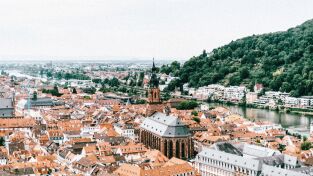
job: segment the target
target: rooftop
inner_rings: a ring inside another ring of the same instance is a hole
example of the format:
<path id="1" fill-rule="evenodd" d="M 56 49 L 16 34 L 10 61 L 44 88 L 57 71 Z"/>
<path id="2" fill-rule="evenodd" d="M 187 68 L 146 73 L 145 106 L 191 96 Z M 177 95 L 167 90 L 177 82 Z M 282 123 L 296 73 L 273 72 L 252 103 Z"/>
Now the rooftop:
<path id="1" fill-rule="evenodd" d="M 187 127 L 179 118 L 172 116 L 164 114 L 165 113 L 156 112 L 151 116 L 146 118 L 140 126 L 140 127 L 156 134 L 160 136 L 167 137 L 184 137 L 192 135 Z"/>

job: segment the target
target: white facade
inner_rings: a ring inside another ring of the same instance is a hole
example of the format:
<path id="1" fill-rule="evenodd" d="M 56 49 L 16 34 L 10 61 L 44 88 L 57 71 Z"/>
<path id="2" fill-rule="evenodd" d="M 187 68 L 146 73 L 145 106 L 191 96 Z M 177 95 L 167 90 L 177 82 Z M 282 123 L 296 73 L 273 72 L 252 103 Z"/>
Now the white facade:
<path id="1" fill-rule="evenodd" d="M 119 124 L 114 124 L 114 128 L 117 133 L 122 136 L 125 137 L 135 140 L 138 140 L 138 136 L 136 135 L 135 134 L 135 129 L 133 128 L 128 128 Z"/>
<path id="2" fill-rule="evenodd" d="M 246 102 L 249 104 L 251 104 L 255 102 L 258 98 L 258 94 L 254 92 L 248 92 L 246 95 Z"/>
<path id="3" fill-rule="evenodd" d="M 292 97 L 286 97 L 285 100 L 285 104 L 291 106 L 295 106 L 299 104 L 299 102 L 298 98 Z"/>
<path id="4" fill-rule="evenodd" d="M 250 126 L 249 125 L 248 130 L 251 131 L 258 133 L 263 133 L 267 131 L 265 130 L 276 129 L 280 129 L 282 128 L 281 125 L 275 124 L 264 124 L 262 125 L 256 125 Z"/>
<path id="5" fill-rule="evenodd" d="M 233 151 L 228 153 L 224 151 L 217 149 L 216 145 L 211 146 L 210 148 L 206 148 L 202 151 L 196 156 L 194 166 L 202 176 L 210 176 L 214 175 L 225 176 L 229 176 L 237 174 L 241 174 L 253 176 L 278 176 L 282 175 L 287 176 L 293 176 L 297 175 L 304 176 L 310 176 L 300 172 L 292 171 L 297 165 L 297 158 L 292 156 L 284 155 L 278 151 L 262 147 L 251 145 L 245 144 L 243 149 L 235 149 L 231 148 L 225 149 Z M 275 167 L 271 165 L 272 163 Z"/>
<path id="6" fill-rule="evenodd" d="M 92 134 L 93 135 L 95 133 L 99 133 L 100 132 L 100 128 L 99 125 L 93 125 L 95 126 L 89 125 L 87 125 L 83 127 L 81 132 L 81 136 L 83 134 Z"/>
<path id="7" fill-rule="evenodd" d="M 246 87 L 232 86 L 225 88 L 224 93 L 224 99 L 232 101 L 239 101 L 243 99 L 245 95 L 246 89 Z"/>
<path id="8" fill-rule="evenodd" d="M 311 103 L 311 100 L 307 98 L 299 98 L 299 102 L 300 106 L 305 107 L 307 107 L 311 105 L 310 101 Z"/>

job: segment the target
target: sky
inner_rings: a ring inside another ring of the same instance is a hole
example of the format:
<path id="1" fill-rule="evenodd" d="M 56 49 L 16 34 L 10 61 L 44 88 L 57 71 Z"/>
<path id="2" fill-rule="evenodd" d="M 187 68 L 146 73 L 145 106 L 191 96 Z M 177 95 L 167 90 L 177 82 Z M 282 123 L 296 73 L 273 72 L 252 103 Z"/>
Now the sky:
<path id="1" fill-rule="evenodd" d="M 285 30 L 313 18 L 313 0 L 307 0 L 122 0 L 0 0 L 0 60 L 21 59 L 44 59 L 48 60 L 55 59 L 138 59 L 142 58 L 171 59 L 186 59 L 200 54 L 204 49 L 208 51 L 226 44 L 233 40 L 254 34 L 259 34 Z"/>

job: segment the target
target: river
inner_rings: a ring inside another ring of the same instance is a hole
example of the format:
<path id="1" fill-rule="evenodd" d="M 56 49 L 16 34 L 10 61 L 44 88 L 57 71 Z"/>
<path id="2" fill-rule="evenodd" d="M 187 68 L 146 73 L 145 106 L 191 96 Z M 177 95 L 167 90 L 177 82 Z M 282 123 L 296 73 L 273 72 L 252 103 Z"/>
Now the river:
<path id="1" fill-rule="evenodd" d="M 5 70 L 5 72 L 9 73 L 9 76 L 24 77 L 28 79 L 40 79 L 42 81 L 47 81 L 47 79 L 45 78 L 31 76 L 23 73 L 20 72 L 22 71 L 16 70 Z"/>
<path id="2" fill-rule="evenodd" d="M 230 105 L 214 103 L 208 103 L 209 107 L 218 106 L 223 106 L 229 108 L 231 112 L 239 114 L 245 118 L 250 120 L 251 121 L 268 121 L 276 124 L 280 124 L 283 128 L 287 128 L 292 131 L 307 135 L 309 133 L 310 125 L 313 119 L 313 116 L 307 115 L 289 113 L 270 110 L 264 109 L 258 109 L 254 108 L 242 107 L 234 105 Z"/>

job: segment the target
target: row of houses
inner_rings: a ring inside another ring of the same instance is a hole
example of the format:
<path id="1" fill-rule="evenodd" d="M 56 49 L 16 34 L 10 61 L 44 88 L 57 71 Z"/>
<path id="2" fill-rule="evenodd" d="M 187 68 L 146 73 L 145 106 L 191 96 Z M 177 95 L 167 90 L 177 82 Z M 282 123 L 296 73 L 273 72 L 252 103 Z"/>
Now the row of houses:
<path id="1" fill-rule="evenodd" d="M 276 91 L 268 91 L 262 96 L 258 96 L 258 94 L 254 92 L 247 92 L 246 97 L 247 103 L 260 105 L 267 106 L 274 108 L 278 106 L 279 105 L 283 105 L 284 107 L 301 108 L 312 108 L 313 106 L 313 96 L 293 97 L 291 97 L 289 93 L 282 92 Z"/>
<path id="2" fill-rule="evenodd" d="M 184 84 L 184 90 L 187 89 L 189 94 L 190 95 L 199 100 L 208 100 L 206 99 L 232 102 L 236 103 L 241 101 L 245 101 L 249 104 L 253 104 L 275 108 L 280 105 L 287 107 L 298 108 L 313 108 L 313 96 L 294 97 L 290 96 L 290 93 L 283 92 L 277 91 L 266 91 L 261 97 L 260 94 L 263 89 L 263 84 L 255 84 L 253 91 L 249 91 L 245 86 L 231 86 L 227 87 L 217 84 L 212 84 L 210 85 L 197 88 L 199 89 L 192 88 L 188 88 L 188 86 Z"/>
<path id="3" fill-rule="evenodd" d="M 246 92 L 248 92 L 247 88 L 244 86 L 233 86 L 227 87 L 217 84 L 213 84 L 211 85 L 200 87 L 197 89 L 192 88 L 188 89 L 188 92 L 190 96 L 191 94 L 194 98 L 202 100 L 206 100 L 210 98 L 210 99 L 215 100 L 223 100 L 227 101 L 238 102 L 244 99 Z"/>

